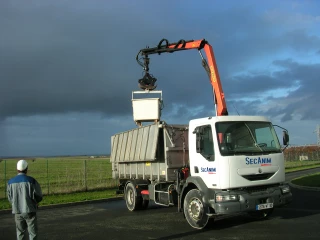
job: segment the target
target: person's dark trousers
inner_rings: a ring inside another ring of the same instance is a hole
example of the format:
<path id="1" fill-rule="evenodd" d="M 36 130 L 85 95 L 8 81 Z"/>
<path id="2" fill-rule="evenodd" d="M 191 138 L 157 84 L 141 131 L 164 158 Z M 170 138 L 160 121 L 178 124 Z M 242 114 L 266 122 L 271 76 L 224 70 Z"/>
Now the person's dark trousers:
<path id="1" fill-rule="evenodd" d="M 26 240 L 27 238 L 27 231 L 29 234 L 29 239 L 32 240 L 36 240 L 37 238 L 38 227 L 37 224 L 37 216 L 35 212 L 31 212 L 33 213 L 15 214 L 16 229 L 17 235 L 17 239 L 20 240 Z"/>

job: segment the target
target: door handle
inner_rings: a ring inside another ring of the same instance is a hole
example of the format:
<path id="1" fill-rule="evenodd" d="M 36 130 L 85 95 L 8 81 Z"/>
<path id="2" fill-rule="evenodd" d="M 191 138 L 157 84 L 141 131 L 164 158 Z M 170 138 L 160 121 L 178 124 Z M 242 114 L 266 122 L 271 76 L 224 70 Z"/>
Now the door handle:
<path id="1" fill-rule="evenodd" d="M 197 166 L 194 166 L 194 171 L 195 173 L 199 173 L 199 170 Z"/>

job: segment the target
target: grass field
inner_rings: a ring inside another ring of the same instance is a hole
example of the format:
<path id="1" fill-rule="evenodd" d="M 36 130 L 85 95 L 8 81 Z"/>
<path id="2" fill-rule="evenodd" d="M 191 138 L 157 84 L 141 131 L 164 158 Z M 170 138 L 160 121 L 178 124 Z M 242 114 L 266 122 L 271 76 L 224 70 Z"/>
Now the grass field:
<path id="1" fill-rule="evenodd" d="M 320 187 L 320 173 L 315 173 L 317 174 L 313 174 L 309 175 L 299 178 L 293 180 L 292 183 L 298 185 L 303 186 L 316 187 Z"/>
<path id="2" fill-rule="evenodd" d="M 109 158 L 96 158 L 92 159 L 88 157 L 62 157 L 60 158 L 44 158 L 26 159 L 29 164 L 29 170 L 28 174 L 36 178 L 41 185 L 45 197 L 40 206 L 63 203 L 83 201 L 100 199 L 114 197 L 116 196 L 115 192 L 118 181 L 112 179 L 112 173 L 111 164 Z M 19 159 L 2 159 L 0 162 L 0 210 L 5 209 L 9 209 L 10 205 L 8 201 L 5 197 L 6 184 L 8 180 L 16 175 L 16 164 Z M 291 161 L 285 163 L 286 172 L 290 172 L 317 167 L 320 167 L 320 161 Z M 306 182 L 301 182 L 307 184 L 314 180 L 309 180 Z"/>
<path id="3" fill-rule="evenodd" d="M 320 161 L 288 161 L 286 162 L 285 163 L 286 173 L 292 172 L 300 170 L 308 169 L 313 168 L 320 167 Z"/>
<path id="4" fill-rule="evenodd" d="M 109 158 L 94 158 L 92 159 L 88 157 L 65 157 L 61 158 L 44 158 L 26 159 L 28 163 L 28 174 L 36 179 L 40 184 L 42 188 L 43 194 L 49 195 L 50 194 L 64 193 L 111 188 L 116 186 L 116 181 L 112 179 L 112 173 L 111 164 Z M 8 180 L 16 175 L 16 164 L 18 159 L 3 159 L 0 163 L 0 198 L 6 197 L 6 184 Z"/>

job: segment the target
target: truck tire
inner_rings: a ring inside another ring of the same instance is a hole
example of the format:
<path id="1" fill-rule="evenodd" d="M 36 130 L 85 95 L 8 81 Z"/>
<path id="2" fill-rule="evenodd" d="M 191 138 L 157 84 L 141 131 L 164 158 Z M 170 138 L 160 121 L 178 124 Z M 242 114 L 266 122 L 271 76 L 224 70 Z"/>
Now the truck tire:
<path id="1" fill-rule="evenodd" d="M 206 214 L 209 213 L 209 207 L 205 206 L 205 205 L 202 200 L 202 196 L 200 191 L 197 189 L 192 189 L 186 194 L 183 207 L 184 211 L 184 214 L 189 225 L 197 229 L 203 229 L 207 224 L 209 220 L 209 216 Z"/>
<path id="2" fill-rule="evenodd" d="M 136 188 L 135 188 L 134 184 L 130 183 L 128 183 L 125 189 L 125 199 L 127 207 L 129 211 L 134 211 L 140 209 L 142 205 L 143 200 L 141 196 L 137 196 Z"/>

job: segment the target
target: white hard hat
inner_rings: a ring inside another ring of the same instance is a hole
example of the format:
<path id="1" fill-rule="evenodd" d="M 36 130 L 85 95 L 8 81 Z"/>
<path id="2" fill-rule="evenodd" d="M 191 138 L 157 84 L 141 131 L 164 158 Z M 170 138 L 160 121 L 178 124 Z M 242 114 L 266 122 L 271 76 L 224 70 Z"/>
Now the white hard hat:
<path id="1" fill-rule="evenodd" d="M 17 164 L 17 170 L 20 171 L 24 171 L 28 166 L 28 165 L 27 161 L 23 160 L 19 160 Z"/>

